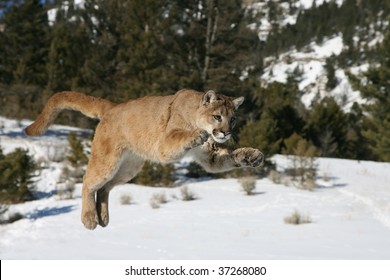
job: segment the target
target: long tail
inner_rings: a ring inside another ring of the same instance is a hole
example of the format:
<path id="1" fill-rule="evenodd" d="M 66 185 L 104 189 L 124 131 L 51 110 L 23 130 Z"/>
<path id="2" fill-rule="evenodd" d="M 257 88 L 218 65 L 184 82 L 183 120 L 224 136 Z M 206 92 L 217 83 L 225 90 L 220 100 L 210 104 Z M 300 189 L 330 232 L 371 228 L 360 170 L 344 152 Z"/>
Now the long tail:
<path id="1" fill-rule="evenodd" d="M 91 118 L 101 118 L 104 113 L 114 107 L 116 104 L 106 100 L 92 96 L 88 96 L 82 93 L 76 92 L 61 92 L 57 93 L 50 98 L 41 113 L 34 122 L 25 129 L 26 134 L 30 136 L 35 136 L 43 134 L 58 115 L 61 111 L 66 109 L 79 111 L 83 114 Z"/>

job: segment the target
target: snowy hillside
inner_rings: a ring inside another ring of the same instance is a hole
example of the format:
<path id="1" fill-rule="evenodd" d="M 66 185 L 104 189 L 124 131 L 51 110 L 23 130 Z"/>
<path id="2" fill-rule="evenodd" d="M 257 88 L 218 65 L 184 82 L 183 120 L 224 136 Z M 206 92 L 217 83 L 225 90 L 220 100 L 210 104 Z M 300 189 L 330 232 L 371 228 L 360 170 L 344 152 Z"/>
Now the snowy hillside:
<path id="1" fill-rule="evenodd" d="M 338 82 L 336 87 L 330 93 L 324 88 L 327 81 L 327 73 L 325 69 L 325 60 L 333 55 L 339 55 L 343 49 L 343 41 L 341 36 L 336 36 L 325 41 L 320 45 L 313 43 L 303 52 L 293 51 L 280 55 L 279 59 L 271 58 L 268 59 L 268 65 L 261 77 L 262 84 L 265 84 L 276 81 L 277 82 L 286 83 L 289 75 L 296 71 L 301 72 L 301 80 L 299 83 L 299 90 L 303 92 L 302 101 L 306 107 L 310 107 L 313 99 L 317 97 L 322 98 L 326 96 L 331 96 L 348 112 L 354 102 L 361 104 L 366 102 L 360 96 L 359 92 L 353 90 L 346 73 L 346 69 L 338 69 L 335 74 Z M 356 75 L 360 74 L 368 69 L 368 63 L 360 66 L 352 67 L 348 70 Z"/>
<path id="2" fill-rule="evenodd" d="M 0 143 L 6 153 L 18 146 L 26 148 L 37 158 L 45 158 L 49 163 L 41 172 L 37 182 L 40 199 L 10 207 L 10 212 L 22 213 L 26 218 L 10 224 L 0 226 L 0 259 L 7 259 L 390 259 L 390 164 L 325 158 L 319 159 L 319 175 L 316 182 L 319 187 L 313 193 L 274 183 L 267 179 L 257 179 L 255 195 L 247 196 L 241 191 L 239 182 L 235 179 L 201 180 L 186 184 L 198 199 L 191 201 L 181 201 L 181 187 L 167 189 L 147 187 L 128 184 L 117 187 L 110 198 L 111 217 L 109 226 L 91 231 L 85 229 L 80 221 L 81 193 L 81 184 L 77 185 L 74 200 L 59 200 L 55 193 L 61 163 L 49 161 L 47 142 L 57 148 L 66 146 L 64 136 L 75 129 L 59 126 L 52 128 L 48 134 L 41 138 L 25 138 L 20 129 L 29 122 L 16 122 L 1 118 Z M 299 225 L 286 224 L 283 219 L 296 211 L 310 218 L 311 223 Z M 151 209 L 150 202 L 151 195 L 163 192 L 169 201 L 157 209 Z M 280 170 L 288 165 L 288 160 L 282 156 L 274 156 L 274 160 Z M 131 205 L 121 205 L 120 198 L 125 194 L 131 194 L 132 200 Z"/>
<path id="3" fill-rule="evenodd" d="M 298 12 L 291 14 L 289 9 L 304 10 L 312 8 L 314 4 L 318 6 L 325 2 L 329 2 L 334 0 L 306 0 L 284 1 L 267 0 L 259 1 L 250 1 L 243 1 L 248 2 L 249 6 L 256 12 L 254 13 L 260 13 L 262 16 L 261 21 L 253 26 L 259 25 L 259 39 L 262 41 L 266 41 L 270 31 L 273 23 L 268 20 L 269 15 L 269 11 L 267 7 L 268 2 L 274 2 L 281 7 L 284 13 L 283 15 L 280 15 L 277 22 L 280 26 L 293 25 L 296 23 Z M 339 6 L 343 5 L 344 0 L 335 0 L 336 4 Z"/>
<path id="4" fill-rule="evenodd" d="M 302 101 L 308 109 L 314 100 L 318 101 L 327 96 L 332 96 L 347 113 L 355 101 L 359 104 L 368 102 L 360 96 L 360 92 L 353 88 L 348 73 L 360 79 L 369 68 L 375 64 L 367 58 L 366 54 L 376 48 L 384 40 L 384 30 L 380 28 L 388 26 L 388 19 L 379 17 L 366 28 L 368 32 L 364 36 L 357 31 L 365 28 L 356 26 L 354 31 L 347 34 L 340 32 L 328 34 L 320 40 L 316 40 L 316 36 L 313 37 L 297 50 L 295 46 L 298 39 L 282 52 L 276 52 L 264 58 L 264 71 L 260 78 L 262 86 L 275 82 L 286 83 L 289 75 L 299 75 L 298 81 L 299 89 L 302 94 Z M 335 3 L 339 8 L 346 2 L 342 0 L 309 0 L 281 1 L 265 0 L 263 1 L 254 1 L 249 6 L 255 14 L 260 15 L 259 20 L 250 27 L 254 30 L 258 30 L 259 40 L 266 44 L 269 40 L 269 36 L 275 29 L 279 31 L 289 26 L 296 26 L 299 15 L 314 7 L 319 7 L 325 3 Z M 340 66 L 336 60 L 344 53 L 354 49 L 359 50 L 360 59 L 356 60 L 349 58 L 347 66 Z M 328 73 L 326 69 L 326 60 L 332 58 L 332 65 L 335 69 L 335 74 L 336 85 L 330 89 L 325 87 L 328 81 Z M 290 36 L 297 37 L 302 36 L 301 32 L 296 31 Z M 350 35 L 353 47 L 345 43 Z M 308 20 L 305 24 L 310 25 L 312 21 Z"/>

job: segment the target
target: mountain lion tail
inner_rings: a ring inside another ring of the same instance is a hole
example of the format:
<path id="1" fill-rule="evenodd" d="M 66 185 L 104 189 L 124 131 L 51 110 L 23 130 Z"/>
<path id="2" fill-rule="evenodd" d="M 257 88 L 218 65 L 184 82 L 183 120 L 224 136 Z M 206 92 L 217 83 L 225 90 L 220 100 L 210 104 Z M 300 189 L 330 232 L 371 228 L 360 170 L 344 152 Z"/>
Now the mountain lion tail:
<path id="1" fill-rule="evenodd" d="M 79 111 L 83 114 L 91 118 L 101 118 L 105 112 L 113 108 L 116 104 L 106 100 L 92 96 L 88 96 L 82 93 L 74 92 L 61 92 L 57 93 L 50 98 L 41 113 L 34 122 L 25 129 L 26 134 L 30 136 L 37 136 L 43 134 L 58 115 L 61 111 L 66 109 Z"/>

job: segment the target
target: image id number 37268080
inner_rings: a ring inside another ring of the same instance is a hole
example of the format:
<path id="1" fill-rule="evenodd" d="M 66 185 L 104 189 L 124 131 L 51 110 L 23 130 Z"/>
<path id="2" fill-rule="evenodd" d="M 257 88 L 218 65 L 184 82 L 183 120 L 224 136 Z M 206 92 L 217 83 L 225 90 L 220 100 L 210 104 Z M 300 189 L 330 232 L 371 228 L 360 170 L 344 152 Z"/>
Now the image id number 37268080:
<path id="1" fill-rule="evenodd" d="M 265 275 L 266 273 L 266 268 L 264 267 L 241 267 L 227 266 L 225 267 L 219 267 L 218 272 L 219 275 Z"/>

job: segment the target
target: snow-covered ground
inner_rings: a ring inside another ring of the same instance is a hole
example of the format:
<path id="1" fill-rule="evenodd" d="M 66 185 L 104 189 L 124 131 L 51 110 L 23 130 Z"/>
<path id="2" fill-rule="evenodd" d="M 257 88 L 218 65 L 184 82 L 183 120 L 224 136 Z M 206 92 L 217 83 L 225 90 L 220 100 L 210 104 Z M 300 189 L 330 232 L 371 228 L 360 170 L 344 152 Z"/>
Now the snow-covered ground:
<path id="1" fill-rule="evenodd" d="M 22 213 L 26 218 L 10 224 L 0 226 L 0 259 L 7 259 L 390 259 L 390 163 L 382 163 L 323 158 L 318 160 L 319 168 L 317 183 L 320 187 L 310 192 L 274 183 L 267 179 L 257 179 L 255 195 L 247 196 L 241 191 L 239 182 L 235 179 L 201 180 L 187 184 L 198 199 L 186 202 L 181 200 L 180 187 L 167 189 L 125 184 L 114 189 L 110 198 L 110 223 L 107 228 L 98 227 L 95 231 L 86 230 L 80 222 L 81 184 L 77 185 L 74 200 L 59 200 L 54 193 L 62 164 L 53 162 L 41 171 L 37 185 L 42 197 L 34 201 L 12 206 L 10 211 Z M 47 150 L 38 148 L 46 141 L 51 141 L 59 146 L 64 145 L 63 135 L 74 129 L 63 127 L 54 127 L 48 135 L 41 138 L 25 138 L 20 129 L 29 122 L 15 122 L 1 118 L 0 144 L 8 153 L 17 146 L 28 148 L 34 153 L 41 152 L 41 158 Z M 284 218 L 296 211 L 311 218 L 312 223 L 300 225 L 285 224 Z M 164 192 L 169 201 L 158 209 L 151 209 L 150 202 L 152 194 Z M 274 160 L 280 169 L 288 165 L 288 160 L 282 156 L 274 156 Z M 129 205 L 122 205 L 119 200 L 123 194 L 130 194 L 133 202 Z"/>

